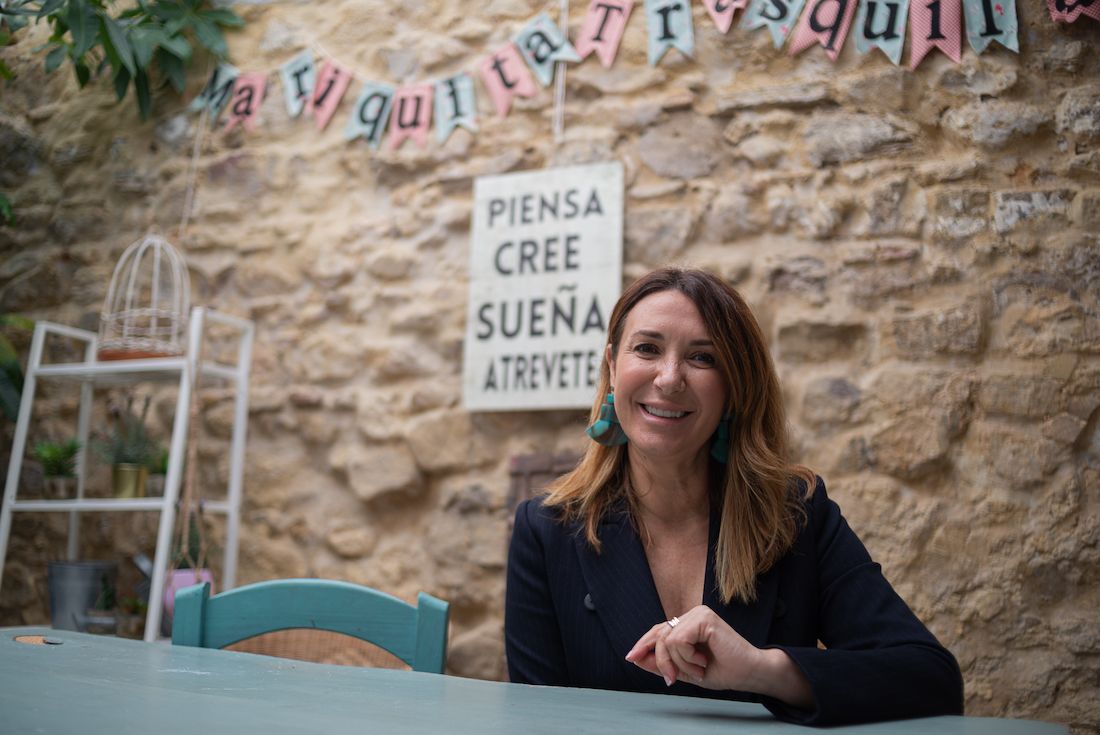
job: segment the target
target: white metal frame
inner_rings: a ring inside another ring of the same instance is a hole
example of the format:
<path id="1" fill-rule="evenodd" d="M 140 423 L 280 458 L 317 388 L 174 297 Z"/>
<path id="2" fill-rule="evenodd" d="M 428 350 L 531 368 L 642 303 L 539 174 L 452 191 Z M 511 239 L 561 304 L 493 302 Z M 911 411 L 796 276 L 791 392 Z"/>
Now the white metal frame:
<path id="1" fill-rule="evenodd" d="M 110 361 L 97 361 L 98 334 L 48 322 L 38 322 L 33 336 L 0 514 L 0 585 L 14 512 L 69 512 L 68 558 L 76 558 L 79 544 L 79 513 L 83 511 L 160 511 L 160 517 L 144 640 L 154 641 L 159 632 L 167 572 L 186 449 L 191 393 L 197 378 L 219 378 L 234 384 L 234 416 L 231 440 L 227 500 L 204 503 L 204 509 L 227 515 L 222 587 L 228 589 L 235 587 L 247 418 L 249 375 L 254 328 L 251 322 L 195 307 L 191 312 L 187 355 L 179 357 Z M 158 498 L 117 499 L 84 497 L 87 453 L 93 385 L 178 380 L 179 389 L 170 442 L 169 462 L 163 495 Z M 36 387 L 39 378 L 79 380 L 81 384 L 77 436 L 82 446 L 77 458 L 77 487 L 75 500 L 18 500 L 17 496 Z M 204 360 L 198 365 L 198 353 L 207 320 L 237 330 L 238 336 L 236 365 L 226 365 Z M 45 340 L 51 334 L 85 342 L 84 362 L 42 364 Z"/>

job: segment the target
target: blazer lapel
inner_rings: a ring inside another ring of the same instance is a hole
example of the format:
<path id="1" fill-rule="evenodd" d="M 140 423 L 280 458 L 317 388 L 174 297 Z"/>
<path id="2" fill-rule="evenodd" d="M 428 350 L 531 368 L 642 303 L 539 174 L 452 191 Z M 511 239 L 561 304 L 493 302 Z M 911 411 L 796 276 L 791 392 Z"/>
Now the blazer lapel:
<path id="1" fill-rule="evenodd" d="M 624 656 L 644 633 L 665 618 L 642 545 L 632 526 L 628 513 L 623 510 L 610 512 L 600 526 L 599 532 L 603 548 L 599 554 L 590 548 L 583 536 L 583 532 L 575 534 L 574 541 L 582 573 L 591 601 L 613 647 L 620 656 Z"/>

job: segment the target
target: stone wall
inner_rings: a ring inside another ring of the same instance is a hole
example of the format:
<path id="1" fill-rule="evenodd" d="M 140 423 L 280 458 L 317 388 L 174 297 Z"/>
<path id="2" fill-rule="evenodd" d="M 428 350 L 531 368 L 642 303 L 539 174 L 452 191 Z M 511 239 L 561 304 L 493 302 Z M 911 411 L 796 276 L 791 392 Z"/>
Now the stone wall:
<path id="1" fill-rule="evenodd" d="M 626 169 L 626 278 L 668 262 L 712 267 L 745 292 L 766 327 L 785 387 L 799 459 L 818 471 L 895 586 L 961 662 L 970 714 L 1045 718 L 1097 733 L 1100 666 L 1100 302 L 1100 26 L 1088 20 L 1057 28 L 1039 3 L 1019 3 L 1021 54 L 996 47 L 955 64 L 935 53 L 913 73 L 848 47 L 835 66 L 816 48 L 793 59 L 775 50 L 764 31 L 717 33 L 697 2 L 695 60 L 671 52 L 655 69 L 646 65 L 644 17 L 636 10 L 615 66 L 606 71 L 592 59 L 568 72 L 565 140 L 554 143 L 548 89 L 499 121 L 481 93 L 481 132 L 458 131 L 443 145 L 374 151 L 341 137 L 356 85 L 326 133 L 287 117 L 274 76 L 258 132 L 206 135 L 198 162 L 194 217 L 178 243 L 188 254 L 198 301 L 255 320 L 258 334 L 252 380 L 240 577 L 243 583 L 276 576 L 315 575 L 371 584 L 410 599 L 422 589 L 452 601 L 451 673 L 503 678 L 502 595 L 509 520 L 509 457 L 532 452 L 579 452 L 583 412 L 469 414 L 460 407 L 460 375 L 472 182 L 479 175 L 617 159 Z M 14 202 L 20 220 L 0 229 L 0 310 L 94 328 L 110 271 L 121 250 L 152 225 L 174 235 L 182 211 L 196 121 L 172 95 L 159 96 L 156 120 L 140 125 L 129 101 L 117 107 L 106 83 L 78 92 L 65 71 L 47 77 L 31 34 L 0 53 L 19 75 L 0 96 L 0 187 Z M 544 7 L 519 0 L 390 4 L 339 2 L 240 5 L 248 26 L 231 38 L 232 59 L 243 69 L 273 69 L 313 41 L 366 77 L 397 84 L 468 70 Z M 61 518 L 18 517 L 0 600 L 0 625 L 45 620 L 43 561 L 63 550 Z M 202 457 L 207 486 L 224 475 L 230 408 L 224 393 L 204 391 Z M 150 525 L 116 518 L 89 523 L 93 543 L 152 549 Z M 71 419 L 71 402 L 58 398 L 52 408 Z M 575 34 L 585 7 L 577 1 L 570 19 Z"/>

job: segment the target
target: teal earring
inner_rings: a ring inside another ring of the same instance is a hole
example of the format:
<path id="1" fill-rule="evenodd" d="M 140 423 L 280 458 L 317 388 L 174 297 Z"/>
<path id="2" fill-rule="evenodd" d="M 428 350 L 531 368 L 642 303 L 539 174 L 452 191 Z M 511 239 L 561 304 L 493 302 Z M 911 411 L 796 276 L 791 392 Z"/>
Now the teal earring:
<path id="1" fill-rule="evenodd" d="M 716 429 L 710 450 L 711 457 L 721 464 L 728 464 L 730 428 L 731 415 L 721 419 Z"/>
<path id="2" fill-rule="evenodd" d="M 599 418 L 585 430 L 586 435 L 595 441 L 605 446 L 619 446 L 628 442 L 628 437 L 622 429 L 615 411 L 613 393 L 609 392 L 600 408 Z"/>

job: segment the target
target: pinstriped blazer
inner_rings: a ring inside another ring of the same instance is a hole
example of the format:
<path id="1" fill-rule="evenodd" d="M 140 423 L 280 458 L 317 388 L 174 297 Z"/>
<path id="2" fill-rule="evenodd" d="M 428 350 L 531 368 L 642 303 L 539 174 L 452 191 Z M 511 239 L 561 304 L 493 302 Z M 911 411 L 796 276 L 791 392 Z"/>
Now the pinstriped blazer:
<path id="1" fill-rule="evenodd" d="M 509 675 L 513 682 L 726 698 L 761 702 L 779 718 L 804 724 L 833 724 L 962 713 L 962 678 L 954 657 L 937 641 L 890 586 L 818 479 L 815 491 L 805 502 L 807 521 L 787 555 L 759 578 L 757 602 L 724 604 L 718 599 L 713 562 L 718 526 L 713 513 L 703 602 L 753 645 L 782 648 L 807 675 L 817 703 L 813 711 L 795 710 L 775 700 L 741 692 L 713 692 L 680 681 L 667 688 L 662 680 L 624 660 L 626 653 L 649 628 L 669 617 L 662 608 L 641 542 L 625 509 L 609 513 L 598 529 L 603 548 L 599 555 L 587 545 L 580 524 L 564 524 L 537 498 L 523 502 L 517 510 L 508 559 L 505 630 Z"/>

